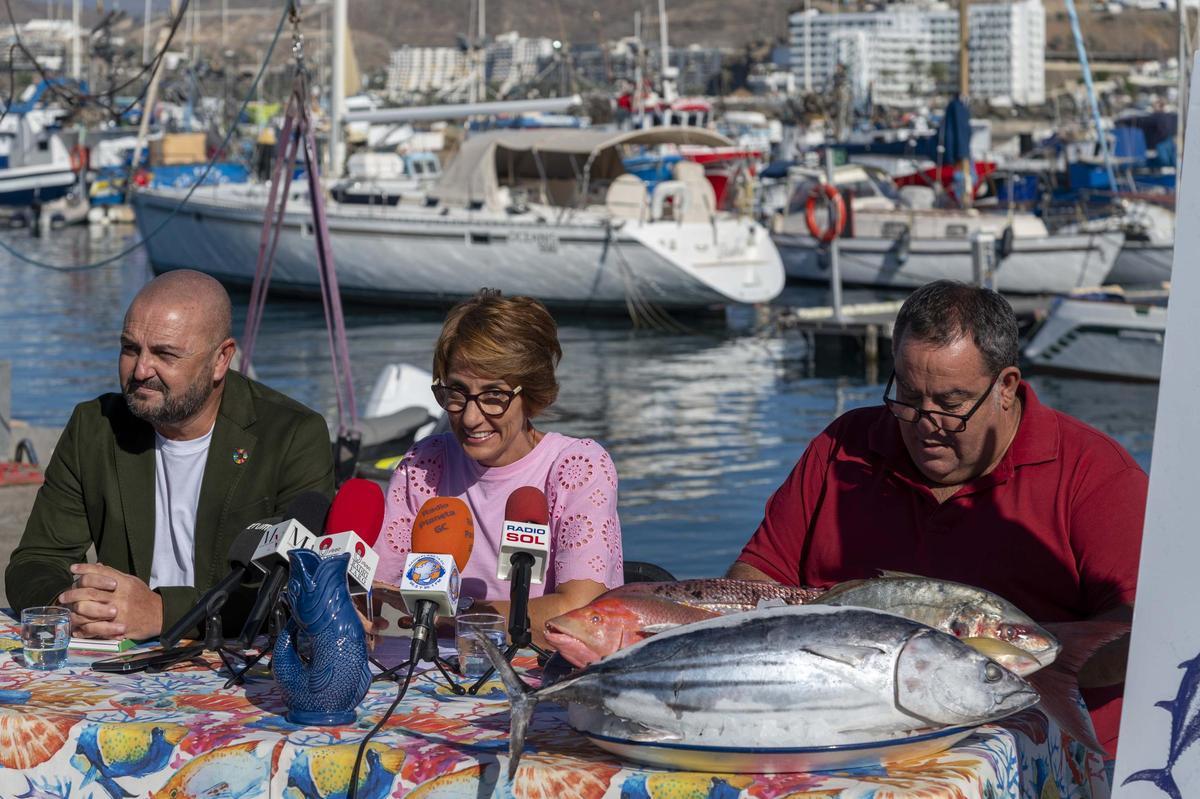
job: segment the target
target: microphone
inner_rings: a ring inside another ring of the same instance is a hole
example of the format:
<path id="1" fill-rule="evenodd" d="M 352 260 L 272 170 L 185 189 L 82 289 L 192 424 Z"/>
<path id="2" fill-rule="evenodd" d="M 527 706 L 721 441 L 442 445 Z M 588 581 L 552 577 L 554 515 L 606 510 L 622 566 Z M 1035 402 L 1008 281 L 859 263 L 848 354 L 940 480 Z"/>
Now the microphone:
<path id="1" fill-rule="evenodd" d="M 435 616 L 452 617 L 456 615 L 460 588 L 460 574 L 470 557 L 474 541 L 474 526 L 470 511 L 463 501 L 454 497 L 434 497 L 424 503 L 418 512 L 412 531 L 412 550 L 407 557 L 399 590 L 408 611 L 414 618 L 410 662 L 419 656 L 437 662 Z"/>
<path id="2" fill-rule="evenodd" d="M 243 648 L 250 647 L 262 628 L 287 580 L 289 572 L 288 552 L 297 548 L 314 549 L 318 539 L 310 530 L 319 529 L 329 507 L 328 498 L 316 491 L 306 491 L 295 497 L 289 505 L 283 521 L 276 524 L 263 534 L 254 552 L 253 563 L 266 574 L 237 642 Z"/>
<path id="3" fill-rule="evenodd" d="M 230 573 L 201 597 L 196 605 L 158 637 L 163 649 L 172 649 L 191 629 L 220 611 L 231 592 L 237 588 L 252 562 L 253 555 L 264 534 L 272 529 L 281 518 L 277 517 L 250 524 L 236 537 L 228 553 Z"/>
<path id="4" fill-rule="evenodd" d="M 530 642 L 528 611 L 530 584 L 541 584 L 545 576 L 549 551 L 549 513 L 547 500 L 543 491 L 533 486 L 522 486 L 513 491 L 506 502 L 497 575 L 500 580 L 511 581 L 510 592 L 509 629 L 512 646 L 528 646 Z"/>
<path id="5" fill-rule="evenodd" d="M 316 550 L 322 557 L 331 557 L 345 553 L 350 553 L 350 562 L 347 570 L 348 586 L 351 594 L 369 593 L 380 558 L 373 548 L 380 533 L 385 513 L 385 501 L 382 489 L 373 481 L 361 478 L 352 478 L 342 485 L 335 497 L 324 525 L 324 535 L 317 541 Z"/>

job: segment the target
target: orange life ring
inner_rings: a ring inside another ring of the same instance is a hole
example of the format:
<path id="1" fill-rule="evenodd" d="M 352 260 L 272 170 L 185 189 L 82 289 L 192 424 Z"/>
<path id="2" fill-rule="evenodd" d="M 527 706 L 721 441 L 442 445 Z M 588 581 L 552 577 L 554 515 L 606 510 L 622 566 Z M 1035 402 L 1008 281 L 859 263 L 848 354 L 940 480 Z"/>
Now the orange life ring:
<path id="1" fill-rule="evenodd" d="M 844 201 L 841 194 L 836 187 L 830 184 L 816 184 L 810 191 L 805 202 L 805 219 L 808 230 L 812 236 L 822 243 L 829 244 L 843 232 L 846 222 L 846 210 Z M 816 213 L 817 202 L 823 196 L 831 208 L 832 221 L 829 227 L 822 228 L 817 224 Z"/>
<path id="2" fill-rule="evenodd" d="M 77 144 L 70 148 L 70 155 L 71 171 L 78 172 L 87 168 L 88 161 L 86 149 L 81 145 Z"/>

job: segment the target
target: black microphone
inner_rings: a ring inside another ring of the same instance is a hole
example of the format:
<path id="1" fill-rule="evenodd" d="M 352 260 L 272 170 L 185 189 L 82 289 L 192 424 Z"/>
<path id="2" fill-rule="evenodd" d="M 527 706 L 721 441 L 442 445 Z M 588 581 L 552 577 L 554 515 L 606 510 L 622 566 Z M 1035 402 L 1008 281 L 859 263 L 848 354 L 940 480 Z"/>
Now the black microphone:
<path id="1" fill-rule="evenodd" d="M 201 596 L 196 605 L 159 637 L 164 649 L 171 649 L 193 628 L 220 611 L 232 591 L 237 588 L 252 562 L 253 555 L 266 531 L 270 531 L 280 519 L 273 518 L 252 523 L 237 536 L 228 553 L 230 572 L 223 580 Z"/>
<path id="2" fill-rule="evenodd" d="M 510 592 L 509 625 L 510 638 L 514 646 L 526 646 L 530 645 L 528 610 L 530 584 L 541 584 L 545 577 L 549 552 L 549 512 L 546 496 L 541 490 L 531 486 L 523 486 L 514 490 L 506 502 L 497 572 L 497 579 L 511 581 Z"/>
<path id="3" fill-rule="evenodd" d="M 266 573 L 244 625 L 238 643 L 243 648 L 250 647 L 275 605 L 289 575 L 288 552 L 295 548 L 314 549 L 320 533 L 311 532 L 321 530 L 330 505 L 329 499 L 317 491 L 306 491 L 295 497 L 289 505 L 282 521 L 263 534 L 252 558 L 252 563 Z"/>

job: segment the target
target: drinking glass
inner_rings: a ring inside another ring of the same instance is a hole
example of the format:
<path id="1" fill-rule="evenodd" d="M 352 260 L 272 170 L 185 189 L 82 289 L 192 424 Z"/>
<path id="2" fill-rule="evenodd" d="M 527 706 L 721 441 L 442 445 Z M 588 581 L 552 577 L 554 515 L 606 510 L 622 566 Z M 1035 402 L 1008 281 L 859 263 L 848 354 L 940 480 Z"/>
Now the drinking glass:
<path id="1" fill-rule="evenodd" d="M 21 633 L 25 663 L 30 669 L 45 670 L 53 670 L 59 668 L 66 660 L 70 635 L 70 625 L 69 612 L 66 608 L 54 606 L 27 607 L 21 614 Z"/>
<path id="2" fill-rule="evenodd" d="M 456 616 L 456 644 L 458 655 L 460 673 L 465 677 L 475 679 L 483 675 L 492 665 L 483 646 L 480 642 L 481 637 L 486 637 L 502 652 L 506 646 L 506 621 L 503 615 L 491 613 L 473 613 Z"/>

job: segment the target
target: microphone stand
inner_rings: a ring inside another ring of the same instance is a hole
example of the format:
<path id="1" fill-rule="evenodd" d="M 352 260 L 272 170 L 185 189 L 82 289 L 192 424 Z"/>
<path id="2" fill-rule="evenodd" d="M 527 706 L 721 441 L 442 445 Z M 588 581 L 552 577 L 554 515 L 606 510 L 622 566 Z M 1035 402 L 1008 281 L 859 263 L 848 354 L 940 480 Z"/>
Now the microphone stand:
<path id="1" fill-rule="evenodd" d="M 223 636 L 223 628 L 220 612 L 228 596 L 224 591 L 215 595 L 207 601 L 203 647 L 202 651 L 214 651 L 219 655 L 225 668 L 231 672 L 235 672 L 235 667 L 230 658 L 236 658 L 246 662 L 246 655 L 229 647 Z M 179 654 L 168 661 L 157 663 L 146 671 L 159 672 L 164 671 L 178 663 L 194 659 L 201 652 L 196 652 L 192 646 L 180 650 Z M 243 673 L 261 656 L 261 652 L 253 661 L 239 672 L 235 673 L 226 684 L 226 688 L 241 681 Z M 174 638 L 174 644 L 178 645 L 178 639 Z"/>
<path id="2" fill-rule="evenodd" d="M 435 620 L 436 605 L 429 601 L 420 601 L 414 618 L 412 643 L 409 658 L 403 662 L 385 670 L 374 677 L 372 681 L 379 681 L 393 679 L 397 673 L 406 670 L 411 666 L 423 661 L 433 663 L 445 679 L 447 688 L 457 695 L 464 695 L 467 691 L 450 676 L 450 671 L 458 673 L 457 666 L 441 657 L 438 650 Z M 379 663 L 372 658 L 372 662 L 381 667 Z"/>
<path id="3" fill-rule="evenodd" d="M 510 643 L 503 654 L 505 660 L 510 662 L 517 652 L 523 648 L 533 649 L 542 659 L 549 659 L 550 653 L 533 643 L 528 614 L 528 606 L 532 566 L 534 562 L 533 556 L 526 552 L 515 552 L 511 558 L 511 577 L 509 619 L 509 631 Z M 496 670 L 491 665 L 467 691 L 474 696 Z"/>

